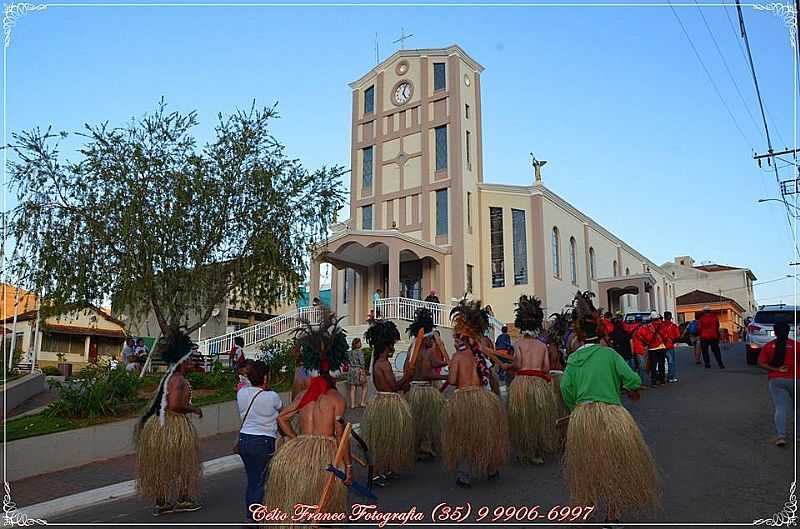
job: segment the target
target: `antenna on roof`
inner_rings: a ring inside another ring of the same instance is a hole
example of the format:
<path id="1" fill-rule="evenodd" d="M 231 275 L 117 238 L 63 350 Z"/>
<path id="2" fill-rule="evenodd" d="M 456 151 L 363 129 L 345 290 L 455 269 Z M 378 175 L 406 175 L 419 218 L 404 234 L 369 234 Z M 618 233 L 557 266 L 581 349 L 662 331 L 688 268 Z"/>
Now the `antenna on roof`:
<path id="1" fill-rule="evenodd" d="M 376 65 L 380 63 L 379 54 L 379 47 L 378 34 L 376 31 L 375 36 L 375 55 Z"/>
<path id="2" fill-rule="evenodd" d="M 410 38 L 414 36 L 413 34 L 405 34 L 404 29 L 405 28 L 401 27 L 401 34 L 400 38 L 392 42 L 395 44 L 399 43 L 400 45 L 400 50 L 404 49 L 404 44 L 405 40 Z"/>

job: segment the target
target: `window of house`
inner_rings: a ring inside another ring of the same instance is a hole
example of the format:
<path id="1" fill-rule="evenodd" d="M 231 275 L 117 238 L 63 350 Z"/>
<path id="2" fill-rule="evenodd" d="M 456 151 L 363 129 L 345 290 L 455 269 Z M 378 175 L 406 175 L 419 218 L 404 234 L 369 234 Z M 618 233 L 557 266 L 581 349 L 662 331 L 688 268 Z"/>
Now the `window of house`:
<path id="1" fill-rule="evenodd" d="M 448 154 L 447 143 L 447 125 L 434 128 L 435 134 L 436 164 L 435 166 L 436 170 L 442 170 L 447 169 L 447 158 Z"/>
<path id="2" fill-rule="evenodd" d="M 615 278 L 618 274 L 618 264 L 616 260 L 614 260 L 613 263 L 612 267 L 613 269 L 613 275 Z"/>
<path id="3" fill-rule="evenodd" d="M 593 248 L 594 247 L 590 247 L 589 252 L 590 277 L 593 279 L 597 278 L 596 277 L 596 267 L 595 252 Z"/>
<path id="4" fill-rule="evenodd" d="M 371 146 L 363 149 L 362 174 L 362 186 L 364 189 L 371 190 L 373 179 L 373 147 Z"/>
<path id="5" fill-rule="evenodd" d="M 373 210 L 372 205 L 362 207 L 362 229 L 367 230 L 373 230 Z"/>
<path id="6" fill-rule="evenodd" d="M 553 274 L 555 278 L 560 278 L 560 252 L 559 245 L 560 245 L 558 228 L 554 227 L 551 234 L 551 242 L 552 262 Z"/>
<path id="7" fill-rule="evenodd" d="M 437 91 L 441 90 L 445 90 L 446 86 L 446 72 L 445 63 L 433 63 L 434 73 L 434 90 Z"/>
<path id="8" fill-rule="evenodd" d="M 577 266 L 576 243 L 574 237 L 571 237 L 569 242 L 570 244 L 570 279 L 573 284 L 577 284 Z"/>
<path id="9" fill-rule="evenodd" d="M 364 91 L 364 112 L 365 114 L 374 112 L 374 86 L 371 86 Z"/>
<path id="10" fill-rule="evenodd" d="M 466 158 L 467 166 L 471 171 L 471 154 L 470 145 L 471 141 L 470 140 L 471 136 L 470 131 L 466 131 L 466 136 L 465 140 L 466 144 Z"/>
<path id="11" fill-rule="evenodd" d="M 466 280 L 466 292 L 472 295 L 473 291 L 473 266 L 468 264 L 466 266 L 467 275 Z"/>
<path id="12" fill-rule="evenodd" d="M 630 271 L 628 267 L 626 267 L 625 273 L 626 277 L 628 275 L 630 275 Z"/>
<path id="13" fill-rule="evenodd" d="M 496 288 L 505 286 L 504 275 L 504 257 L 503 234 L 503 212 L 502 208 L 494 207 L 490 207 L 490 240 L 491 262 L 492 287 Z"/>
<path id="14" fill-rule="evenodd" d="M 436 190 L 436 235 L 448 235 L 448 196 L 447 189 Z"/>
<path id="15" fill-rule="evenodd" d="M 469 104 L 465 104 L 465 119 L 469 119 L 470 117 L 470 106 Z"/>
<path id="16" fill-rule="evenodd" d="M 513 260 L 514 268 L 514 285 L 523 285 L 528 283 L 527 260 L 527 248 L 525 210 L 512 209 Z"/>

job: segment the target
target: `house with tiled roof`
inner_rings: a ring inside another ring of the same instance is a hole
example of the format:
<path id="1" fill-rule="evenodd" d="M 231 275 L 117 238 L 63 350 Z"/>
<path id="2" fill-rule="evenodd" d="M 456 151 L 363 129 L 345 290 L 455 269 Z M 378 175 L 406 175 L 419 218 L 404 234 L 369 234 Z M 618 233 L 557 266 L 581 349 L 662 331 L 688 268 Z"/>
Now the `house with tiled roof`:
<path id="1" fill-rule="evenodd" d="M 744 326 L 744 307 L 731 297 L 698 290 L 694 290 L 677 297 L 677 318 L 680 323 L 691 321 L 700 317 L 706 308 L 715 314 L 720 322 L 721 335 L 723 340 L 733 342 L 738 341 L 739 334 Z"/>
<path id="2" fill-rule="evenodd" d="M 125 337 L 125 324 L 98 307 L 87 306 L 56 315 L 39 318 L 39 312 L 35 309 L 17 314 L 15 322 L 13 315 L 0 321 L 5 330 L 4 337 L 8 349 L 15 333 L 15 349 L 21 352 L 21 361 L 25 363 L 35 363 L 39 367 L 55 365 L 59 362 L 58 354 L 63 354 L 65 362 L 73 364 L 75 371 L 102 356 L 110 356 L 119 357 Z"/>
<path id="3" fill-rule="evenodd" d="M 694 259 L 690 256 L 678 256 L 671 262 L 663 264 L 661 268 L 673 278 L 677 298 L 695 291 L 709 293 L 715 296 L 728 298 L 736 302 L 743 310 L 744 317 L 753 316 L 757 308 L 753 290 L 753 284 L 757 279 L 755 275 L 749 268 L 716 263 L 696 264 Z"/>

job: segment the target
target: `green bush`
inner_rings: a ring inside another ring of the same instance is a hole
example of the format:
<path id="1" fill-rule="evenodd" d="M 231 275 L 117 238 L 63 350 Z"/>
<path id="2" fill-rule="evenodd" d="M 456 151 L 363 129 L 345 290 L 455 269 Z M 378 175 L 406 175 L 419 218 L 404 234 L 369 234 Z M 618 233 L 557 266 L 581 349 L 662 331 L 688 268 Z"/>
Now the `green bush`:
<path id="1" fill-rule="evenodd" d="M 123 365 L 118 365 L 115 369 L 105 366 L 90 364 L 81 371 L 78 376 L 64 382 L 50 382 L 50 386 L 58 392 L 60 398 L 49 405 L 45 412 L 48 416 L 70 418 L 90 418 L 112 415 L 122 407 L 137 400 L 137 391 L 142 383 L 137 374 L 127 372 Z"/>
<path id="2" fill-rule="evenodd" d="M 188 372 L 185 376 L 192 388 L 201 389 L 228 389 L 235 386 L 237 378 L 232 370 L 224 368 L 221 363 L 215 362 L 210 373 L 198 372 Z"/>
<path id="3" fill-rule="evenodd" d="M 56 366 L 46 366 L 41 369 L 42 373 L 46 376 L 61 376 L 61 373 Z"/>
<path id="4" fill-rule="evenodd" d="M 21 349 L 18 344 L 16 350 L 13 355 L 11 364 L 7 366 L 6 359 L 6 354 L 0 355 L 0 376 L 1 380 L 3 375 L 10 376 L 16 372 L 16 365 L 21 361 L 22 353 Z"/>
<path id="5" fill-rule="evenodd" d="M 262 344 L 260 349 L 258 359 L 264 361 L 267 366 L 268 378 L 270 386 L 275 387 L 283 385 L 292 380 L 294 376 L 294 359 L 293 352 L 294 344 L 290 341 L 269 341 Z"/>

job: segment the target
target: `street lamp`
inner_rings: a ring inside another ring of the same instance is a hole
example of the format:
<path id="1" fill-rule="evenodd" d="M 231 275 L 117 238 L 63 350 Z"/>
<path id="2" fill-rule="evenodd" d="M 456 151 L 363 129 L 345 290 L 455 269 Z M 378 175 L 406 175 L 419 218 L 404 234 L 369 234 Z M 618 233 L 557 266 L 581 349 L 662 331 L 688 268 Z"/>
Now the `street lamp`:
<path id="1" fill-rule="evenodd" d="M 757 203 L 763 203 L 772 201 L 779 202 L 783 204 L 793 208 L 797 210 L 800 209 L 792 204 L 783 200 L 775 198 L 762 198 L 757 200 Z"/>

